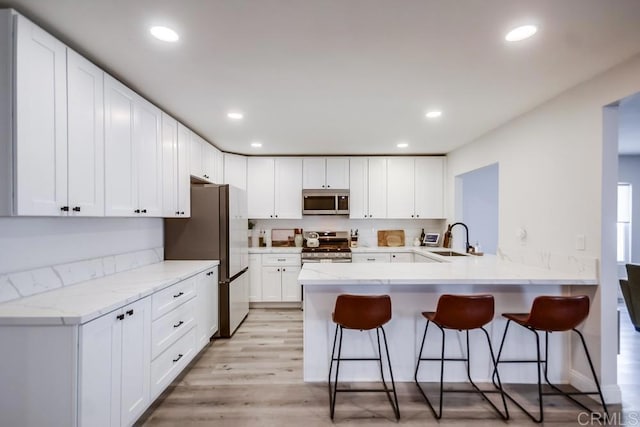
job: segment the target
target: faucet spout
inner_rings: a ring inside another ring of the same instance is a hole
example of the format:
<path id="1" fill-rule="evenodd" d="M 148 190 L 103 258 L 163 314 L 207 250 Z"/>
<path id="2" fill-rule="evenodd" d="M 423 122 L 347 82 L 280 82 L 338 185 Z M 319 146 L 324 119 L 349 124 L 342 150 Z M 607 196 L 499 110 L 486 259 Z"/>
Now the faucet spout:
<path id="1" fill-rule="evenodd" d="M 471 247 L 469 243 L 469 230 L 467 225 L 462 222 L 458 222 L 451 225 L 450 229 L 452 230 L 455 226 L 460 225 L 464 227 L 466 235 L 465 248 L 466 253 L 470 253 Z"/>

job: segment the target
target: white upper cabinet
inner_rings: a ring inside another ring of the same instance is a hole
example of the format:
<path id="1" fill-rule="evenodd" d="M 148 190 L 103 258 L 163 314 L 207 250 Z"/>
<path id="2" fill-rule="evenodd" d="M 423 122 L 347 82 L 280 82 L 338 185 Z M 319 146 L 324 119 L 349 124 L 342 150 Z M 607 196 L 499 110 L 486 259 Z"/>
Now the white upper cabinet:
<path id="1" fill-rule="evenodd" d="M 162 131 L 163 163 L 162 178 L 163 176 L 163 217 L 188 217 L 190 214 L 190 173 L 188 167 L 189 155 L 190 133 L 188 129 L 163 112 L 162 117 Z"/>
<path id="2" fill-rule="evenodd" d="M 315 157 L 305 157 L 303 160 L 303 189 L 349 189 L 349 158 Z"/>
<path id="3" fill-rule="evenodd" d="M 190 156 L 190 175 L 205 183 L 216 183 L 221 184 L 223 181 L 223 156 L 222 152 L 195 133 L 191 133 Z"/>
<path id="4" fill-rule="evenodd" d="M 388 175 L 387 184 L 387 218 L 444 218 L 444 157 L 390 157 L 387 162 L 387 171 Z"/>
<path id="5" fill-rule="evenodd" d="M 224 183 L 232 185 L 244 190 L 247 190 L 247 157 L 239 155 L 224 153 L 223 157 L 224 161 Z"/>
<path id="6" fill-rule="evenodd" d="M 104 72 L 99 68 L 72 50 L 68 49 L 67 54 L 68 150 L 68 206 L 72 215 L 93 216 L 104 216 Z"/>
<path id="7" fill-rule="evenodd" d="M 418 218 L 444 218 L 444 189 L 445 157 L 417 157 L 415 161 L 415 213 Z"/>
<path id="8" fill-rule="evenodd" d="M 204 140 L 195 133 L 190 132 L 190 162 L 189 166 L 190 170 L 190 175 L 196 177 L 200 179 L 204 179 L 203 164 L 203 160 Z"/>
<path id="9" fill-rule="evenodd" d="M 413 157 L 390 157 L 387 161 L 387 214 L 388 218 L 415 218 L 414 207 L 414 164 L 415 162 Z"/>
<path id="10" fill-rule="evenodd" d="M 68 212 L 67 195 L 67 98 L 66 75 L 66 49 L 65 45 L 22 16 L 15 16 L 15 102 L 14 157 L 15 196 L 14 215 L 40 215 L 57 216 Z"/>
<path id="11" fill-rule="evenodd" d="M 248 217 L 257 219 L 262 218 L 297 219 L 302 217 L 302 159 L 290 157 L 275 158 L 249 157 L 247 164 Z"/>
<path id="12" fill-rule="evenodd" d="M 355 157 L 350 159 L 350 218 L 387 218 L 387 159 L 382 157 L 373 157 L 369 158 L 361 157 Z"/>
<path id="13" fill-rule="evenodd" d="M 161 113 L 159 109 L 110 76 L 106 75 L 105 80 L 105 208 L 107 216 L 162 216 L 162 175 Z"/>

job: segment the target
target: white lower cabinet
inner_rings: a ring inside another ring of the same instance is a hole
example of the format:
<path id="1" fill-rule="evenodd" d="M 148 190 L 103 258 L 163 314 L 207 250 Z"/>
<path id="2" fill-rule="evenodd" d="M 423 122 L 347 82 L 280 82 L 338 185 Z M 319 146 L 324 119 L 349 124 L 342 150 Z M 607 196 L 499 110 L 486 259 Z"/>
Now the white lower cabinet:
<path id="1" fill-rule="evenodd" d="M 218 268 L 213 268 L 197 276 L 196 281 L 196 290 L 197 294 L 196 303 L 196 317 L 197 327 L 196 325 L 197 351 L 205 347 L 209 342 L 211 337 L 218 331 L 218 296 Z"/>
<path id="2" fill-rule="evenodd" d="M 79 391 L 79 426 L 130 426 L 150 405 L 151 330 L 151 298 L 147 297 L 85 324 L 80 327 Z"/>
<path id="3" fill-rule="evenodd" d="M 390 263 L 390 253 L 352 253 L 352 263 Z"/>
<path id="4" fill-rule="evenodd" d="M 266 254 L 262 255 L 252 254 L 250 256 L 249 273 L 251 296 L 251 302 L 301 302 L 301 288 L 297 281 L 300 270 L 301 261 L 299 254 Z"/>
<path id="5" fill-rule="evenodd" d="M 157 398 L 187 365 L 193 358 L 197 352 L 196 345 L 196 333 L 194 328 L 192 328 L 174 343 L 169 349 L 152 361 L 151 368 L 151 393 L 153 399 Z"/>

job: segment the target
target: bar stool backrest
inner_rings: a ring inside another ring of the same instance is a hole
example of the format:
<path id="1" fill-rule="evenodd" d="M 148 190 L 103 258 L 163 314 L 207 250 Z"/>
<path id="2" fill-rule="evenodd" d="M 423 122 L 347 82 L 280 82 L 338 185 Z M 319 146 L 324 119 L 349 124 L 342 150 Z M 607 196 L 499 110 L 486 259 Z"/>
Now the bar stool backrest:
<path id="1" fill-rule="evenodd" d="M 460 295 L 442 294 L 438 301 L 435 316 L 432 320 L 446 328 L 463 330 L 467 330 L 479 328 L 487 324 L 493 319 L 494 313 L 494 297 L 488 294 L 476 295 Z"/>
<path id="2" fill-rule="evenodd" d="M 377 328 L 388 322 L 392 318 L 391 303 L 391 299 L 389 295 L 372 296 L 368 295 L 356 295 L 342 294 L 337 297 L 333 315 L 333 321 L 343 327 L 349 329 L 368 330 Z"/>
<path id="3" fill-rule="evenodd" d="M 589 298 L 584 294 L 579 296 L 539 296 L 534 299 L 529 317 L 526 323 L 530 326 L 535 329 L 547 331 L 567 331 L 573 329 L 583 322 L 587 318 L 589 311 Z"/>

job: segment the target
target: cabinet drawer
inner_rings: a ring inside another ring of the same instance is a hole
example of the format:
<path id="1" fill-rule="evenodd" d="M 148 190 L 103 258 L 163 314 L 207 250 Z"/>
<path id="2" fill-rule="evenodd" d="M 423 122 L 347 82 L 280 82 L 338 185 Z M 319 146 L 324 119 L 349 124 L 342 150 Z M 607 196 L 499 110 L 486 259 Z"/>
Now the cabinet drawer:
<path id="1" fill-rule="evenodd" d="M 390 254 L 391 258 L 391 262 L 408 263 L 413 263 L 414 261 L 414 254 L 410 253 L 392 253 Z"/>
<path id="2" fill-rule="evenodd" d="M 297 254 L 263 254 L 262 257 L 262 266 L 277 266 L 284 265 L 301 266 L 301 256 Z"/>
<path id="3" fill-rule="evenodd" d="M 390 253 L 360 253 L 358 254 L 352 254 L 352 262 L 357 263 L 364 263 L 368 262 L 370 263 L 374 262 L 375 263 L 386 263 L 390 262 Z"/>
<path id="4" fill-rule="evenodd" d="M 191 299 L 196 295 L 195 284 L 196 276 L 194 276 L 153 294 L 152 301 L 152 319 L 155 320 Z"/>
<path id="5" fill-rule="evenodd" d="M 163 316 L 153 322 L 152 327 L 152 359 L 154 359 L 195 325 L 195 299 L 192 299 Z"/>
<path id="6" fill-rule="evenodd" d="M 195 328 L 192 328 L 189 332 L 184 335 L 151 363 L 151 388 L 152 400 L 156 398 L 176 377 L 186 366 L 192 360 L 196 353 L 195 349 L 196 335 Z"/>

